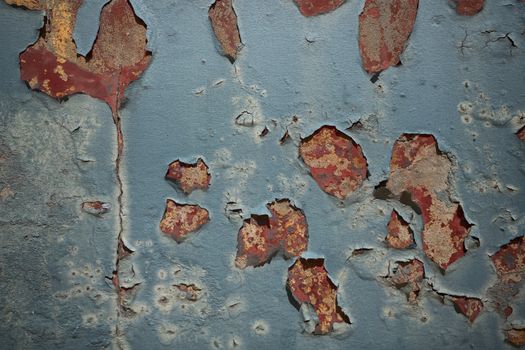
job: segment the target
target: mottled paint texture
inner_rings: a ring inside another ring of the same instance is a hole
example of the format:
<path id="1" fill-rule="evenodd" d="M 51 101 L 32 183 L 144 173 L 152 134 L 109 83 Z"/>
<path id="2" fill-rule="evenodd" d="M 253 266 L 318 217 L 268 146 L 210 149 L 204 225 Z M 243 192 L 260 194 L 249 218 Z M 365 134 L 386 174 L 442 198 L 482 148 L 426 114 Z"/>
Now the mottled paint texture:
<path id="1" fill-rule="evenodd" d="M 167 235 L 171 236 L 177 243 L 181 243 L 192 233 L 198 230 L 202 226 L 209 221 L 209 214 L 207 210 L 197 205 L 183 204 L 179 204 L 169 198 L 166 202 L 166 208 L 162 219 L 160 223 L 160 230 Z"/>
<path id="2" fill-rule="evenodd" d="M 346 0 L 294 0 L 298 7 L 302 15 L 307 16 L 314 16 L 330 12 L 334 10 L 340 6 L 345 3 Z"/>
<path id="3" fill-rule="evenodd" d="M 298 305 L 309 304 L 313 307 L 317 315 L 318 322 L 314 330 L 314 334 L 327 334 L 333 331 L 334 324 L 343 323 L 351 323 L 348 317 L 342 310 L 338 304 L 337 299 L 337 287 L 330 278 L 327 271 L 324 266 L 324 259 L 312 259 L 298 258 L 288 271 L 287 287 L 294 300 Z"/>
<path id="4" fill-rule="evenodd" d="M 471 225 L 465 219 L 461 205 L 451 200 L 449 177 L 452 171 L 452 162 L 448 157 L 440 152 L 435 138 L 431 135 L 424 135 L 404 134 L 394 144 L 390 166 L 390 174 L 386 186 L 394 195 L 399 196 L 408 192 L 421 211 L 424 226 L 422 233 L 423 250 L 429 259 L 435 262 L 441 269 L 446 270 L 448 266 L 465 255 L 465 250 L 464 242 L 469 233 Z"/>
<path id="5" fill-rule="evenodd" d="M 237 267 L 242 268 L 249 266 L 260 266 L 270 261 L 272 257 L 279 253 L 286 259 L 293 257 L 299 256 L 308 248 L 308 227 L 305 215 L 302 210 L 296 207 L 287 199 L 282 199 L 266 204 L 272 216 L 262 215 L 252 215 L 249 219 L 245 220 L 238 234 L 238 239 L 237 256 L 235 262 Z"/>
<path id="6" fill-rule="evenodd" d="M 400 249 L 404 249 L 412 247 L 415 243 L 412 230 L 409 225 L 401 216 L 396 210 L 393 210 L 390 219 L 388 223 L 387 228 L 388 233 L 386 239 L 387 245 L 392 248 Z"/>
<path id="7" fill-rule="evenodd" d="M 216 37 L 220 44 L 224 54 L 232 63 L 237 59 L 237 56 L 241 46 L 241 40 L 237 22 L 237 16 L 233 7 L 233 0 L 216 0 L 210 7 L 208 12 L 212 27 Z"/>
<path id="8" fill-rule="evenodd" d="M 168 168 L 165 178 L 168 180 L 175 182 L 184 193 L 188 194 L 197 189 L 205 190 L 210 186 L 211 176 L 208 167 L 204 161 L 199 158 L 196 163 L 187 163 L 177 160 L 171 163 Z"/>
<path id="9" fill-rule="evenodd" d="M 352 138 L 338 130 L 333 126 L 323 126 L 312 134 L 301 141 L 299 148 L 300 157 L 307 166 L 310 171 L 312 177 L 323 191 L 340 199 L 344 199 L 353 192 L 360 187 L 367 176 L 368 170 L 367 161 L 360 146 Z"/>
<path id="10" fill-rule="evenodd" d="M 419 4 L 419 0 L 366 0 L 363 10 L 359 16 L 359 48 L 361 56 L 363 68 L 369 73 L 377 73 L 400 63 L 400 57 L 405 47 L 407 41 L 413 29 Z"/>

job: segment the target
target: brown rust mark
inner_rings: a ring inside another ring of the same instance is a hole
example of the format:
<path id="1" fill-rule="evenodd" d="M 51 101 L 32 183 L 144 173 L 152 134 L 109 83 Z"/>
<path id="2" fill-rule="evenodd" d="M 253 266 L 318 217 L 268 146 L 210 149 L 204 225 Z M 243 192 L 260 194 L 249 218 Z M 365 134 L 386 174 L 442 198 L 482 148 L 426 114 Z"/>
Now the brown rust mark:
<path id="1" fill-rule="evenodd" d="M 209 214 L 207 210 L 197 205 L 183 204 L 178 204 L 173 200 L 167 199 L 166 204 L 166 208 L 162 219 L 160 223 L 160 230 L 167 235 L 171 236 L 177 243 L 181 243 L 192 233 L 198 230 L 198 229 L 209 221 Z"/>
<path id="2" fill-rule="evenodd" d="M 238 249 L 235 263 L 237 267 L 244 268 L 248 266 L 260 266 L 271 261 L 272 258 L 280 252 L 285 259 L 298 256 L 308 249 L 308 227 L 305 215 L 302 210 L 296 207 L 287 199 L 280 199 L 266 205 L 272 216 L 264 215 L 252 215 L 250 219 L 245 220 L 238 234 Z"/>
<path id="3" fill-rule="evenodd" d="M 220 44 L 224 54 L 230 61 L 232 64 L 236 59 L 241 46 L 241 40 L 237 23 L 237 17 L 232 4 L 233 0 L 216 0 L 210 7 L 208 12 L 212 27 L 216 37 Z"/>
<path id="4" fill-rule="evenodd" d="M 41 0 L 43 1 L 37 0 L 5 0 L 6 3 L 10 5 L 22 7 L 31 10 L 41 10 L 45 9 L 45 4 L 48 0 Z"/>
<path id="5" fill-rule="evenodd" d="M 472 324 L 479 315 L 483 309 L 483 305 L 482 301 L 478 298 L 472 298 L 461 296 L 449 296 L 450 300 L 453 302 L 456 312 L 463 314 Z"/>
<path id="6" fill-rule="evenodd" d="M 388 233 L 386 238 L 386 242 L 389 247 L 399 249 L 406 249 L 411 247 L 415 245 L 414 237 L 413 232 L 409 225 L 401 216 L 396 210 L 393 210 L 390 219 L 388 223 L 387 228 Z"/>
<path id="7" fill-rule="evenodd" d="M 484 0 L 456 0 L 456 12 L 461 15 L 466 16 L 472 16 L 478 13 L 483 9 L 484 5 Z"/>
<path id="8" fill-rule="evenodd" d="M 81 209 L 85 212 L 94 215 L 101 215 L 106 213 L 111 209 L 111 205 L 112 204 L 99 201 L 92 201 L 88 202 L 83 202 L 81 205 Z"/>
<path id="9" fill-rule="evenodd" d="M 400 56 L 413 29 L 418 9 L 419 0 L 366 0 L 363 10 L 359 17 L 359 46 L 363 67 L 369 73 L 377 73 L 400 63 Z"/>
<path id="10" fill-rule="evenodd" d="M 464 243 L 472 225 L 465 219 L 461 204 L 451 201 L 449 180 L 452 170 L 452 161 L 439 151 L 436 139 L 432 135 L 414 134 L 404 134 L 394 144 L 390 166 L 390 173 L 386 188 L 393 194 L 400 197 L 406 193 L 410 194 L 412 201 L 416 203 L 421 212 L 424 227 L 422 233 L 423 250 L 428 258 L 434 262 L 443 270 L 466 254 Z"/>
<path id="11" fill-rule="evenodd" d="M 198 301 L 201 297 L 202 288 L 197 287 L 195 284 L 188 284 L 183 283 L 174 285 L 172 285 L 176 288 L 181 292 L 179 296 L 180 297 L 185 300 L 187 300 L 193 302 Z"/>
<path id="12" fill-rule="evenodd" d="M 314 16 L 330 12 L 336 9 L 346 2 L 346 0 L 294 0 L 300 11 L 303 16 Z"/>
<path id="13" fill-rule="evenodd" d="M 396 265 L 392 271 L 385 277 L 389 282 L 398 289 L 402 289 L 406 291 L 407 300 L 411 303 L 416 303 L 420 292 L 422 283 L 425 277 L 425 272 L 423 263 L 417 259 L 413 259 L 408 261 L 400 261 L 396 262 Z"/>
<path id="14" fill-rule="evenodd" d="M 209 187 L 211 179 L 208 166 L 206 164 L 200 157 L 195 164 L 185 163 L 179 160 L 172 162 L 169 166 L 165 178 L 174 182 L 179 186 L 184 193 L 188 194 L 197 189 L 205 190 Z"/>
<path id="15" fill-rule="evenodd" d="M 516 133 L 517 136 L 520 140 L 525 142 L 525 126 L 523 127 L 517 132 Z"/>
<path id="16" fill-rule="evenodd" d="M 342 310 L 338 304 L 337 299 L 337 287 L 330 278 L 324 264 L 324 259 L 314 259 L 299 258 L 288 270 L 287 288 L 294 300 L 299 306 L 306 303 L 311 305 L 317 314 L 318 321 L 313 334 L 325 335 L 333 331 L 334 324 L 339 323 L 345 323 L 350 324 L 349 318 Z"/>
<path id="17" fill-rule="evenodd" d="M 323 126 L 305 139 L 302 139 L 299 148 L 299 153 L 301 158 L 310 170 L 311 175 L 323 191 L 340 199 L 344 199 L 362 185 L 363 181 L 367 178 L 367 161 L 362 151 L 361 146 L 356 143 L 352 138 L 338 130 L 333 126 Z"/>
<path id="18" fill-rule="evenodd" d="M 505 337 L 507 342 L 515 346 L 520 347 L 524 346 L 525 344 L 525 328 L 512 328 L 514 329 L 506 330 L 505 333 Z"/>

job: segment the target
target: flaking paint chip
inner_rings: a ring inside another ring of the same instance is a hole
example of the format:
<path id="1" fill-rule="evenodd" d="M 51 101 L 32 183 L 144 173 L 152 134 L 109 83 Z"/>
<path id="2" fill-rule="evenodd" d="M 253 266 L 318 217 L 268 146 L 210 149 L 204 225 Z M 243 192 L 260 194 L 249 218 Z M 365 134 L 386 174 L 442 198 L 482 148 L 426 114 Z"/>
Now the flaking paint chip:
<path id="1" fill-rule="evenodd" d="M 249 219 L 245 220 L 238 234 L 238 243 L 237 254 L 235 262 L 237 267 L 242 268 L 249 266 L 260 266 L 269 262 L 276 254 L 281 253 L 285 259 L 298 256 L 308 249 L 308 227 L 305 215 L 302 210 L 296 207 L 287 199 L 280 199 L 267 204 L 267 207 L 272 216 L 264 215 L 252 215 Z"/>
<path id="2" fill-rule="evenodd" d="M 208 12 L 212 27 L 216 37 L 220 44 L 224 54 L 232 63 L 236 60 L 239 51 L 241 47 L 241 40 L 237 22 L 237 16 L 233 7 L 233 0 L 216 0 L 210 7 Z"/>
<path id="3" fill-rule="evenodd" d="M 337 301 L 337 287 L 331 279 L 324 265 L 324 259 L 314 259 L 298 258 L 294 264 L 288 269 L 288 277 L 286 285 L 289 292 L 299 307 L 303 305 L 311 305 L 316 314 L 316 324 L 313 330 L 313 334 L 323 335 L 328 334 L 334 330 L 334 324 L 341 323 L 351 324 L 349 318 L 342 310 Z"/>
<path id="4" fill-rule="evenodd" d="M 392 285 L 398 289 L 402 289 L 406 291 L 407 299 L 410 303 L 415 303 L 419 295 L 421 289 L 421 285 L 424 280 L 425 276 L 424 264 L 419 259 L 413 259 L 405 262 L 401 261 L 396 262 L 396 265 L 392 271 L 386 278 Z"/>
<path id="5" fill-rule="evenodd" d="M 406 43 L 413 29 L 418 9 L 419 0 L 366 0 L 364 7 L 359 17 L 359 46 L 363 67 L 369 73 L 378 73 L 388 68 L 399 64 L 401 55 L 404 50 Z"/>
<path id="6" fill-rule="evenodd" d="M 413 232 L 408 223 L 401 216 L 396 210 L 393 210 L 390 219 L 388 223 L 387 228 L 388 233 L 386 239 L 387 245 L 392 248 L 400 249 L 404 249 L 412 247 L 415 243 L 414 239 Z"/>
<path id="7" fill-rule="evenodd" d="M 299 148 L 299 153 L 301 158 L 308 168 L 313 178 L 323 191 L 342 200 L 361 186 L 367 177 L 368 171 L 367 161 L 362 151 L 361 146 L 356 143 L 352 138 L 338 130 L 333 126 L 323 126 L 312 134 L 301 141 Z"/>
<path id="8" fill-rule="evenodd" d="M 307 16 L 314 16 L 330 12 L 336 9 L 346 2 L 346 0 L 294 0 L 300 11 L 302 15 Z"/>
<path id="9" fill-rule="evenodd" d="M 204 161 L 199 158 L 196 163 L 191 164 L 189 163 L 185 163 L 179 160 L 172 162 L 169 166 L 165 178 L 176 183 L 184 193 L 188 194 L 197 189 L 206 190 L 209 186 L 211 179 L 208 167 Z"/>
<path id="10" fill-rule="evenodd" d="M 209 214 L 207 210 L 197 205 L 183 204 L 178 204 L 173 200 L 167 199 L 166 204 L 166 208 L 162 219 L 160 223 L 160 230 L 167 235 L 173 238 L 178 243 L 182 242 L 192 233 L 198 230 L 209 221 Z"/>
<path id="11" fill-rule="evenodd" d="M 442 270 L 446 270 L 450 265 L 466 254 L 464 243 L 472 225 L 466 220 L 461 205 L 451 200 L 449 178 L 452 171 L 452 161 L 439 151 L 436 139 L 432 135 L 416 134 L 404 134 L 394 144 L 390 165 L 390 175 L 385 187 L 396 196 L 400 197 L 406 193 L 410 194 L 412 201 L 416 203 L 421 212 L 423 224 L 422 238 L 423 250 L 428 258 L 437 264 Z"/>

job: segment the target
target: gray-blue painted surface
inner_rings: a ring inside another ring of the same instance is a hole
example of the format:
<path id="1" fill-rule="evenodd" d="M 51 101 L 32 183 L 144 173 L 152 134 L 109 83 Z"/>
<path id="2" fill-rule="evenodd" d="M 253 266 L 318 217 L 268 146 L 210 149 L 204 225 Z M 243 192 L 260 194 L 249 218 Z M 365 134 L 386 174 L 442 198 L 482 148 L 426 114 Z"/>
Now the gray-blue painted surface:
<path id="1" fill-rule="evenodd" d="M 126 93 L 129 100 L 121 112 L 125 140 L 124 169 L 124 239 L 135 252 L 120 266 L 124 286 L 137 285 L 131 306 L 138 314 L 131 318 L 117 317 L 116 293 L 108 279 L 114 267 L 117 239 L 116 209 L 100 218 L 79 211 L 83 200 L 104 200 L 116 207 L 117 185 L 114 173 L 116 138 L 108 106 L 81 94 L 61 103 L 28 89 L 19 79 L 18 54 L 36 39 L 43 15 L 0 4 L 1 45 L 0 116 L 0 227 L 2 243 L 0 249 L 0 341 L 7 348 L 156 348 L 323 349 L 353 348 L 506 349 L 502 330 L 510 324 L 525 325 L 523 291 L 507 324 L 488 307 L 472 325 L 450 305 L 444 305 L 431 293 L 423 293 L 417 306 L 407 304 L 404 294 L 381 282 L 390 262 L 416 257 L 424 261 L 428 279 L 442 292 L 483 298 L 496 277 L 488 256 L 512 238 L 524 234 L 524 145 L 514 134 L 524 121 L 525 101 L 524 47 L 525 4 L 513 0 L 487 1 L 484 11 L 473 17 L 459 17 L 446 1 L 421 1 L 415 27 L 399 66 L 385 71 L 374 85 L 361 67 L 357 42 L 358 16 L 364 1 L 350 0 L 334 12 L 311 18 L 302 17 L 292 0 L 234 1 L 244 46 L 234 66 L 221 55 L 206 14 L 211 1 L 133 1 L 136 11 L 148 25 L 153 60 L 141 79 L 131 85 Z M 398 202 L 373 199 L 373 187 L 387 178 L 393 142 L 404 132 L 435 134 L 441 150 L 453 154 L 456 165 L 454 175 L 455 193 L 473 227 L 471 235 L 480 238 L 481 247 L 471 250 L 443 275 L 424 256 L 420 248 L 401 252 L 387 249 L 383 244 L 389 213 L 394 206 L 420 231 L 420 218 Z M 349 331 L 329 336 L 313 336 L 301 333 L 301 315 L 290 303 L 284 286 L 290 262 L 277 258 L 263 267 L 240 270 L 233 265 L 241 219 L 224 215 L 227 202 L 236 202 L 246 218 L 252 213 L 265 213 L 265 204 L 276 198 L 289 198 L 306 213 L 310 231 L 309 252 L 325 257 L 327 269 L 339 286 L 339 303 L 353 322 Z M 343 130 L 361 118 L 366 128 L 348 132 L 363 148 L 371 174 L 362 188 L 342 203 L 321 191 L 298 158 L 297 145 L 301 139 L 327 123 Z M 167 198 L 201 205 L 210 211 L 211 221 L 189 240 L 180 244 L 163 235 L 158 228 Z M 212 172 L 211 188 L 187 196 L 163 179 L 168 164 L 175 159 L 193 161 L 202 156 Z M 101 1 L 89 1 L 81 11 L 74 37 L 82 54 L 88 52 L 95 35 Z M 169 287 L 176 283 L 194 283 L 202 288 L 202 298 L 195 302 L 182 301 Z M 244 109 L 255 115 L 255 127 L 238 126 L 233 121 Z M 374 251 L 349 259 L 353 249 L 365 247 Z M 278 143 L 288 127 L 292 142 Z M 166 305 L 157 302 L 164 295 L 171 301 Z M 270 130 L 266 137 L 258 137 L 265 126 Z M 506 39 L 496 40 L 508 33 L 516 47 Z"/>

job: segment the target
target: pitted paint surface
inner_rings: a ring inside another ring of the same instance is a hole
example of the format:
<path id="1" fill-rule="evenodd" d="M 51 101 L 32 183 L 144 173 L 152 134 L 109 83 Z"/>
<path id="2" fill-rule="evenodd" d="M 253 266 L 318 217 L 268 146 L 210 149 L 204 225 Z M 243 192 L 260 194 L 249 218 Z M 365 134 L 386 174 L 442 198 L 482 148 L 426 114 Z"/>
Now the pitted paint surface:
<path id="1" fill-rule="evenodd" d="M 492 289 L 499 277 L 491 258 L 503 246 L 524 234 L 524 143 L 515 135 L 524 125 L 523 81 L 524 1 L 492 0 L 475 16 L 459 16 L 453 1 L 420 1 L 414 27 L 400 57 L 403 65 L 384 70 L 373 84 L 363 68 L 359 50 L 359 20 L 365 1 L 349 0 L 334 10 L 318 16 L 304 17 L 293 0 L 233 1 L 243 47 L 233 64 L 224 56 L 207 15 L 213 0 L 151 2 L 131 0 L 135 14 L 145 22 L 151 61 L 141 77 L 128 87 L 120 113 L 126 147 L 122 161 L 122 244 L 117 240 L 119 191 L 114 171 L 118 143 L 109 108 L 91 97 L 75 94 L 60 102 L 27 88 L 20 78 L 18 55 L 38 39 L 43 13 L 0 4 L 2 78 L 0 84 L 0 230 L 4 244 L 0 248 L 0 289 L 0 338 L 6 348 L 113 348 L 257 349 L 261 348 L 322 349 L 356 348 L 509 349 L 522 338 L 525 315 L 523 290 L 511 285 L 507 306 L 500 311 Z M 235 265 L 238 229 L 253 213 L 270 216 L 266 203 L 274 198 L 288 198 L 308 219 L 308 247 L 303 258 L 323 256 L 326 270 L 337 289 L 337 303 L 353 323 L 323 336 L 304 333 L 305 314 L 316 320 L 311 308 L 296 311 L 287 296 L 286 281 L 293 259 L 276 258 L 260 267 L 240 269 Z M 467 221 L 473 224 L 465 241 L 465 255 L 448 267 L 445 273 L 425 255 L 421 238 L 424 222 L 411 202 L 374 197 L 375 187 L 388 178 L 393 145 L 401 134 L 433 134 L 442 152 L 452 157 L 454 171 L 448 176 L 450 201 L 460 203 Z M 298 155 L 301 140 L 325 125 L 332 125 L 352 138 L 366 156 L 369 176 L 343 200 L 327 194 L 319 187 Z M 159 228 L 168 197 L 179 203 L 194 203 L 209 211 L 210 221 L 180 245 Z M 165 180 L 166 166 L 175 159 L 193 160 L 204 158 L 214 178 L 209 189 L 183 194 Z M 397 263 L 420 260 L 425 272 L 416 303 L 407 302 L 406 290 L 394 288 L 384 279 Z M 391 249 L 385 245 L 389 216 L 395 208 L 414 231 L 415 249 Z M 82 38 L 82 53 L 99 26 L 100 6 L 84 6 L 77 11 L 92 28 L 75 27 L 74 38 Z M 94 215 L 82 210 L 82 203 L 111 203 L 111 211 Z M 453 303 L 472 299 L 464 315 L 454 311 Z M 121 256 L 117 287 L 112 279 L 116 255 Z M 249 125 L 236 125 L 235 118 L 243 113 L 251 117 Z M 469 320 L 475 313 L 478 298 L 485 305 L 473 323 Z"/>

